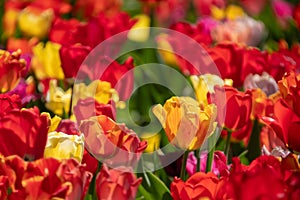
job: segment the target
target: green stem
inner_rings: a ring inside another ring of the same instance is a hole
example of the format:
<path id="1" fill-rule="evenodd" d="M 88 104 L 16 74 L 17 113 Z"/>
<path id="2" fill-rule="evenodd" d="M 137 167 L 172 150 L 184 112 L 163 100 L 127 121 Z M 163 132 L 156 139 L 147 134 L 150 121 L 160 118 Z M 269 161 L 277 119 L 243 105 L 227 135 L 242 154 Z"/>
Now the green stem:
<path id="1" fill-rule="evenodd" d="M 184 152 L 182 163 L 180 176 L 181 180 L 183 180 L 184 182 L 185 179 L 186 165 L 189 152 L 190 151 L 185 151 L 185 154 Z"/>
<path id="2" fill-rule="evenodd" d="M 96 172 L 93 176 L 92 180 L 90 184 L 88 194 L 92 195 L 92 198 L 93 200 L 97 200 L 96 189 L 96 177 L 98 174 L 102 166 L 102 164 L 99 160 L 98 165 Z"/>
<path id="3" fill-rule="evenodd" d="M 195 152 L 195 156 L 197 160 L 196 172 L 200 172 L 200 161 L 201 163 L 200 156 L 200 150 L 198 149 L 199 150 L 195 150 L 194 154 Z"/>
<path id="4" fill-rule="evenodd" d="M 256 118 L 254 121 L 252 130 L 250 138 L 247 149 L 248 149 L 246 156 L 248 158 L 249 162 L 253 161 L 253 160 L 261 155 L 260 140 L 260 134 L 262 127 L 262 126 Z"/>
<path id="5" fill-rule="evenodd" d="M 233 131 L 227 130 L 228 134 L 226 139 L 226 143 L 225 150 L 224 151 L 228 162 L 229 158 L 229 155 L 230 143 L 232 132 Z"/>
<path id="6" fill-rule="evenodd" d="M 212 164 L 214 155 L 215 147 L 213 147 L 209 153 L 208 152 L 206 163 L 206 173 L 211 171 L 212 167 Z"/>

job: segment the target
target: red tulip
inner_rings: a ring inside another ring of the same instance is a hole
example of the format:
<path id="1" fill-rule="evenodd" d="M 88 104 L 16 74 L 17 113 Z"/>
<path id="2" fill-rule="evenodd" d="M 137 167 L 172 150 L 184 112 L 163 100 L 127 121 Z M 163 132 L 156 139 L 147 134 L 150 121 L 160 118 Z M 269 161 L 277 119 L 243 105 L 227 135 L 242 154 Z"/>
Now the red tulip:
<path id="1" fill-rule="evenodd" d="M 74 107 L 74 113 L 77 120 L 78 125 L 80 125 L 80 122 L 93 116 L 106 115 L 106 116 L 112 118 L 110 119 L 115 119 L 115 108 L 110 104 L 104 104 L 98 103 L 95 99 L 91 98 L 88 98 L 84 99 L 80 99 Z"/>
<path id="2" fill-rule="evenodd" d="M 81 122 L 80 128 L 81 132 L 85 135 L 85 146 L 90 153 L 100 161 L 102 161 L 109 165 L 114 167 L 121 166 L 135 166 L 141 155 L 147 146 L 146 141 L 141 142 L 140 140 L 134 132 L 123 125 L 115 123 L 112 119 L 104 115 L 99 116 L 90 118 Z"/>
<path id="3" fill-rule="evenodd" d="M 287 148 L 300 152 L 300 137 L 299 133 L 300 123 L 300 117 L 294 112 L 296 111 L 291 108 L 290 108 L 284 100 L 280 99 L 275 103 L 274 108 L 274 117 L 263 117 L 262 119 L 264 123 L 265 123 L 272 128 L 279 138 L 283 141 Z"/>
<path id="4" fill-rule="evenodd" d="M 257 199 L 261 198 L 272 199 L 286 199 L 286 187 L 281 171 L 280 164 L 279 160 L 272 156 L 260 156 L 249 165 L 251 166 L 242 166 L 238 158 L 234 158 L 231 173 L 228 178 L 226 178 L 224 185 L 220 190 L 217 197 L 222 197 L 222 199 Z"/>
<path id="5" fill-rule="evenodd" d="M 62 119 L 55 131 L 60 132 L 67 133 L 65 134 L 72 135 L 80 135 L 80 134 L 77 124 L 73 121 L 69 119 Z"/>
<path id="6" fill-rule="evenodd" d="M 225 117 L 224 126 L 229 129 L 233 131 L 239 130 L 245 126 L 250 122 L 250 118 L 252 106 L 252 100 L 251 93 L 247 93 L 237 91 L 235 88 L 229 86 L 225 86 L 224 89 L 220 88 L 221 87 L 216 86 L 215 89 L 215 94 L 210 95 L 212 102 L 216 103 L 218 111 L 222 114 L 218 114 L 218 120 L 222 125 L 223 119 L 221 118 Z M 224 90 L 225 90 L 226 94 L 226 104 L 223 104 L 222 101 L 218 100 L 219 96 L 221 96 L 223 91 Z M 226 117 L 225 114 L 225 110 L 226 112 Z"/>
<path id="7" fill-rule="evenodd" d="M 33 108 L 31 109 L 13 110 L 6 114 L 4 117 L 0 118 L 0 140 L 2 141 L 2 145 L 0 147 L 0 153 L 6 156 L 12 155 L 16 154 L 25 159 L 29 160 L 33 160 L 38 159 L 43 157 L 45 145 L 46 145 L 48 130 L 50 121 L 48 115 L 44 113 L 40 114 L 37 108 Z"/>
<path id="8" fill-rule="evenodd" d="M 84 167 L 75 160 L 74 159 L 64 160 L 61 162 L 53 158 L 41 159 L 31 162 L 26 162 L 19 157 L 14 155 L 5 158 L 1 157 L 0 171 L 3 177 L 7 179 L 11 191 L 8 195 L 8 199 L 30 199 L 34 200 L 41 199 L 51 199 L 55 198 L 70 199 L 84 199 L 87 190 L 92 177 L 91 173 L 84 171 Z"/>
<path id="9" fill-rule="evenodd" d="M 4 116 L 5 116 L 5 114 L 16 108 L 19 109 L 21 109 L 21 100 L 19 96 L 18 95 L 14 95 L 0 94 L 0 118 Z"/>
<path id="10" fill-rule="evenodd" d="M 116 169 L 109 169 L 104 165 L 103 165 L 101 170 L 98 174 L 96 180 L 96 188 L 97 196 L 99 200 L 113 199 L 124 200 L 131 200 L 135 199 L 139 184 L 141 183 L 142 179 L 140 178 L 137 179 L 133 173 L 126 171 L 120 171 Z"/>
<path id="11" fill-rule="evenodd" d="M 211 172 L 210 172 L 206 174 L 202 172 L 198 172 L 194 174 L 185 182 L 184 182 L 176 177 L 175 178 L 170 187 L 171 187 L 171 194 L 174 199 L 175 200 L 197 200 L 203 198 L 211 199 L 215 199 L 218 191 L 221 186 L 222 188 L 222 180 L 219 179 L 216 175 Z"/>
<path id="12" fill-rule="evenodd" d="M 64 72 L 65 77 L 68 78 L 75 78 L 77 75 L 77 73 L 82 63 L 91 50 L 91 48 L 87 46 L 84 46 L 80 44 L 73 44 L 75 45 L 67 46 L 62 46 L 59 51 L 62 65 L 62 68 Z"/>

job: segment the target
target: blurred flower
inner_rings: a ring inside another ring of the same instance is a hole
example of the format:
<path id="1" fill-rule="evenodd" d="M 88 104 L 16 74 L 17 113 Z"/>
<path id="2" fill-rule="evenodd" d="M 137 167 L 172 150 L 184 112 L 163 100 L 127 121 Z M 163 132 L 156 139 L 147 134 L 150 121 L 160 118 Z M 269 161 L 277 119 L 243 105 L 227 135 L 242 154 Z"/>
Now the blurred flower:
<path id="1" fill-rule="evenodd" d="M 274 117 L 263 117 L 262 119 L 264 123 L 265 123 L 272 128 L 279 138 L 283 141 L 287 148 L 295 151 L 300 152 L 300 138 L 298 132 L 298 131 L 300 127 L 300 117 L 296 114 L 292 108 L 290 108 L 284 100 L 280 99 L 274 105 Z"/>
<path id="2" fill-rule="evenodd" d="M 103 104 L 108 104 L 111 99 L 115 101 L 118 101 L 118 96 L 115 90 L 112 88 L 110 83 L 105 81 L 96 80 L 87 85 L 87 86 L 83 83 L 79 83 L 74 85 L 73 94 L 73 105 L 76 105 L 79 99 L 92 98 L 94 98 L 98 103 Z"/>
<path id="3" fill-rule="evenodd" d="M 283 98 L 286 102 L 294 111 L 299 117 L 300 115 L 300 75 L 295 75 L 295 73 L 286 73 L 282 78 L 282 80 L 278 81 L 278 86 L 281 94 Z"/>
<path id="4" fill-rule="evenodd" d="M 80 125 L 80 122 L 93 116 L 106 115 L 106 116 L 112 118 L 110 119 L 115 119 L 115 108 L 110 104 L 105 104 L 99 103 L 93 98 L 89 97 L 84 99 L 79 99 L 79 100 L 73 109 L 78 125 Z"/>
<path id="5" fill-rule="evenodd" d="M 293 9 L 293 5 L 288 2 L 284 0 L 272 0 L 271 2 L 272 8 L 276 16 L 279 21 L 279 22 L 283 27 L 287 25 L 287 21 L 288 19 L 292 19 Z"/>
<path id="6" fill-rule="evenodd" d="M 128 200 L 134 200 L 138 189 L 138 187 L 142 181 L 142 179 L 140 178 L 136 178 L 136 177 L 132 172 L 128 171 L 122 171 L 122 168 L 118 170 L 119 169 L 110 169 L 104 164 L 101 169 L 97 176 L 96 181 L 96 190 L 97 196 L 99 200 L 109 199 Z"/>
<path id="7" fill-rule="evenodd" d="M 48 130 L 50 123 L 50 119 L 49 114 L 45 113 L 40 114 L 38 108 L 32 108 L 30 109 L 20 109 L 22 110 L 15 109 L 9 112 L 4 116 L 0 120 L 0 138 L 3 143 L 0 147 L 0 153 L 5 156 L 13 155 L 17 155 L 27 160 L 33 160 L 38 159 L 43 157 L 45 145 L 46 145 Z"/>
<path id="8" fill-rule="evenodd" d="M 211 15 L 211 10 L 213 6 L 221 9 L 225 7 L 226 3 L 226 1 L 224 0 L 204 0 L 206 1 L 200 0 L 193 0 L 194 5 L 198 14 L 198 15 L 203 16 L 207 15 Z"/>
<path id="9" fill-rule="evenodd" d="M 58 132 L 54 131 L 56 132 L 50 132 L 48 135 L 47 143 L 45 148 L 44 155 L 45 159 L 50 157 L 55 158 L 59 160 L 73 158 L 77 160 L 79 162 L 81 162 L 83 156 L 84 148 L 84 138 L 83 134 L 79 136 L 75 135 L 68 135 L 62 132 Z"/>
<path id="10" fill-rule="evenodd" d="M 161 135 L 158 133 L 143 133 L 141 137 L 141 138 L 142 141 L 146 141 L 147 143 L 147 147 L 144 152 L 146 153 L 150 153 L 155 151 L 159 149 L 160 147 Z"/>
<path id="11" fill-rule="evenodd" d="M 165 131 L 167 136 L 170 143 L 179 148 L 186 150 L 195 150 L 200 148 L 205 139 L 213 133 L 215 129 L 216 123 L 215 121 L 217 113 L 216 106 L 212 104 L 202 106 L 201 107 L 197 101 L 189 97 L 173 97 L 168 99 L 164 105 L 165 106 L 160 105 L 160 104 L 153 107 L 153 112 L 158 119 L 162 125 Z"/>
<path id="12" fill-rule="evenodd" d="M 183 20 L 186 15 L 188 11 L 188 7 L 191 2 L 188 0 L 160 0 L 160 2 L 159 3 L 155 5 L 154 10 L 155 22 L 161 27 L 169 27 L 170 25 Z M 148 13 L 146 10 L 146 14 L 150 14 L 150 10 L 148 6 Z"/>
<path id="13" fill-rule="evenodd" d="M 36 37 L 40 39 L 42 39 L 46 37 L 50 29 L 54 16 L 53 11 L 52 9 L 42 10 L 35 8 L 31 7 L 27 7 L 20 12 L 18 18 L 18 25 L 22 33 L 27 36 L 32 37 Z"/>
<path id="14" fill-rule="evenodd" d="M 24 106 L 31 101 L 37 100 L 36 99 L 40 96 L 36 93 L 35 88 L 35 83 L 33 77 L 29 76 L 26 80 L 22 79 L 20 79 L 20 81 L 18 85 L 12 90 L 6 93 L 6 94 L 11 95 L 18 95 L 20 96 L 22 105 Z"/>
<path id="15" fill-rule="evenodd" d="M 25 60 L 20 58 L 21 54 L 21 50 L 17 50 L 17 51 L 10 53 L 6 51 L 2 50 L 0 50 L 0 93 L 2 93 L 6 92 L 15 88 L 18 83 L 20 79 L 22 70 L 24 70 L 26 65 Z"/>
<path id="16" fill-rule="evenodd" d="M 11 37 L 9 37 L 7 41 L 7 50 L 10 51 L 18 51 L 16 50 L 21 49 L 22 53 L 25 54 L 32 54 L 32 48 L 38 43 L 38 39 L 36 38 L 32 38 L 28 40 L 29 39 L 23 39 Z"/>
<path id="17" fill-rule="evenodd" d="M 108 117 L 104 115 L 102 115 L 95 117 L 90 117 L 89 119 L 81 121 L 80 130 L 85 136 L 85 146 L 88 151 L 95 157 L 100 161 L 103 162 L 112 167 L 126 166 L 130 166 L 134 167 L 139 159 L 141 153 L 145 150 L 147 146 L 147 142 L 141 142 L 137 135 L 133 131 L 129 129 L 124 125 L 118 124 Z"/>
<path id="18" fill-rule="evenodd" d="M 50 87 L 47 93 L 45 107 L 50 110 L 54 113 L 61 116 L 64 114 L 70 113 L 69 112 L 71 102 L 72 88 L 70 88 L 66 91 L 65 91 L 61 88 L 57 86 L 57 80 L 54 79 L 50 81 Z"/>
<path id="19" fill-rule="evenodd" d="M 5 11 L 3 17 L 3 27 L 4 33 L 8 36 L 12 36 L 14 33 L 16 29 L 17 25 L 18 15 L 21 9 L 9 6 L 9 3 L 6 3 L 5 7 Z"/>
<path id="20" fill-rule="evenodd" d="M 63 79 L 64 79 L 64 75 L 63 71 L 61 67 L 61 62 L 59 53 L 60 45 L 55 43 L 49 42 L 45 43 L 47 44 L 40 43 L 33 48 L 33 53 L 34 55 L 32 61 L 32 68 L 36 76 L 39 80 L 48 78 Z"/>
<path id="21" fill-rule="evenodd" d="M 187 199 L 216 199 L 218 190 L 222 187 L 223 183 L 216 175 L 211 172 L 206 173 L 200 172 L 198 172 L 194 174 L 185 182 L 184 182 L 176 177 L 174 179 L 170 186 L 171 194 L 174 200 Z"/>
<path id="22" fill-rule="evenodd" d="M 300 4 L 299 2 L 293 12 L 293 17 L 295 21 L 298 28 L 300 28 Z"/>
<path id="23" fill-rule="evenodd" d="M 123 0 L 112 0 L 108 1 L 104 0 L 77 0 L 74 7 L 75 12 L 82 15 L 86 18 L 88 19 L 89 18 L 99 15 L 99 13 L 104 13 L 109 16 L 114 14 L 120 11 L 121 7 L 123 3 Z"/>
<path id="24" fill-rule="evenodd" d="M 73 44 L 75 45 L 67 46 L 62 46 L 59 51 L 60 55 L 61 62 L 63 71 L 66 78 L 76 78 L 77 74 L 78 71 L 82 63 L 89 53 L 90 53 L 91 49 L 90 47 L 81 45 L 82 44 Z"/>
<path id="25" fill-rule="evenodd" d="M 218 43 L 226 41 L 241 43 L 251 46 L 257 46 L 262 40 L 265 35 L 265 28 L 263 23 L 259 21 L 257 21 L 249 17 L 245 16 L 245 17 L 238 18 L 234 20 L 227 21 L 223 23 L 218 24 L 212 31 L 212 38 Z"/>
<path id="26" fill-rule="evenodd" d="M 19 96 L 18 95 L 14 95 L 0 94 L 0 118 L 4 116 L 8 113 L 14 109 L 21 109 L 21 101 Z"/>
<path id="27" fill-rule="evenodd" d="M 78 43 L 84 45 L 82 41 L 86 36 L 85 35 L 84 24 L 76 19 L 72 18 L 68 20 L 59 18 L 57 18 L 53 23 L 53 24 L 49 33 L 49 39 L 51 42 L 60 44 L 63 46 L 69 46 L 74 45 Z"/>
<path id="28" fill-rule="evenodd" d="M 207 94 L 210 93 L 214 93 L 214 86 L 219 85 L 217 86 L 222 86 L 224 85 L 224 81 L 218 76 L 213 74 L 206 74 L 198 76 L 193 75 L 190 77 L 196 94 L 197 99 L 201 106 L 202 105 L 208 105 Z"/>
<path id="29" fill-rule="evenodd" d="M 263 74 L 262 75 L 256 74 L 250 74 L 245 78 L 244 83 L 244 90 L 253 89 L 259 88 L 268 96 L 278 91 L 278 88 L 277 83 L 272 76 L 270 76 L 267 72 L 263 72 Z"/>
<path id="30" fill-rule="evenodd" d="M 247 92 L 249 93 L 240 92 L 234 88 L 229 86 L 224 86 L 224 88 L 220 88 L 219 86 L 215 87 L 215 93 L 211 95 L 211 98 L 212 102 L 216 102 L 217 108 L 219 112 L 224 114 L 222 114 L 218 115 L 218 122 L 221 123 L 223 122 L 223 118 L 225 117 L 225 120 L 223 125 L 228 129 L 235 131 L 242 128 L 250 122 L 250 118 L 252 106 L 252 97 L 251 93 Z M 225 90 L 226 95 L 226 99 L 225 104 L 219 100 L 217 99 L 223 94 L 223 90 Z M 225 115 L 224 117 L 226 111 L 226 118 Z"/>
<path id="31" fill-rule="evenodd" d="M 144 14 L 141 14 L 136 16 L 133 18 L 138 20 L 137 21 L 129 31 L 128 34 L 128 38 L 133 41 L 138 42 L 144 42 L 148 40 L 150 32 L 149 25 L 150 27 L 150 20 L 149 16 L 148 16 Z"/>
<path id="32" fill-rule="evenodd" d="M 218 6 L 212 6 L 211 9 L 211 13 L 212 17 L 218 20 L 226 19 L 229 20 L 234 20 L 240 17 L 242 17 L 246 15 L 241 7 L 234 5 L 229 5 L 225 8 L 227 9 L 216 7 Z"/>
<path id="33" fill-rule="evenodd" d="M 265 0 L 241 0 L 240 2 L 244 9 L 252 15 L 256 15 L 260 14 L 263 9 L 264 9 L 266 4 L 269 1 Z"/>
<path id="34" fill-rule="evenodd" d="M 211 170 L 215 175 L 220 176 L 228 175 L 229 173 L 228 167 L 227 164 L 226 157 L 224 153 L 220 151 L 215 151 L 214 153 L 214 157 L 212 163 L 212 170 Z M 197 160 L 194 154 L 194 152 L 190 152 L 188 157 L 187 162 L 186 169 L 189 175 L 191 176 L 196 173 Z M 205 172 L 206 170 L 206 165 L 208 152 L 203 152 L 199 155 L 200 157 L 200 172 Z"/>

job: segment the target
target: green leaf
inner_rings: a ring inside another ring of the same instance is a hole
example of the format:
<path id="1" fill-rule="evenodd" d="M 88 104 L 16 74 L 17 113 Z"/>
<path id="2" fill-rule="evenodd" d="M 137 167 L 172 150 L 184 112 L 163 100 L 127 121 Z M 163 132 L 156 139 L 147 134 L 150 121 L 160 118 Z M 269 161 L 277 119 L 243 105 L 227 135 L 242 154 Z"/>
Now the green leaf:
<path id="1" fill-rule="evenodd" d="M 144 180 L 140 186 L 139 185 L 137 199 L 144 199 L 151 200 L 166 199 L 164 200 L 172 199 L 170 195 L 170 192 L 167 186 L 156 176 L 152 173 L 150 172 L 146 172 L 143 174 L 143 178 Z M 148 181 L 145 180 L 149 179 L 148 180 Z"/>

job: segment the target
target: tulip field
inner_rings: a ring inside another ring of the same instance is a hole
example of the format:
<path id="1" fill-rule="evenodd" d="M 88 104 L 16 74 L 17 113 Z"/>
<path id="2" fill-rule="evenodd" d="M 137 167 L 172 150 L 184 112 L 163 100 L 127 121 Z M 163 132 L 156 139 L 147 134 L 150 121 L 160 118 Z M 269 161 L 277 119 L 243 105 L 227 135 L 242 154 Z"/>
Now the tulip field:
<path id="1" fill-rule="evenodd" d="M 0 7 L 0 200 L 156 200 L 300 200 L 300 2 L 295 0 L 88 0 L 2 0 Z"/>

